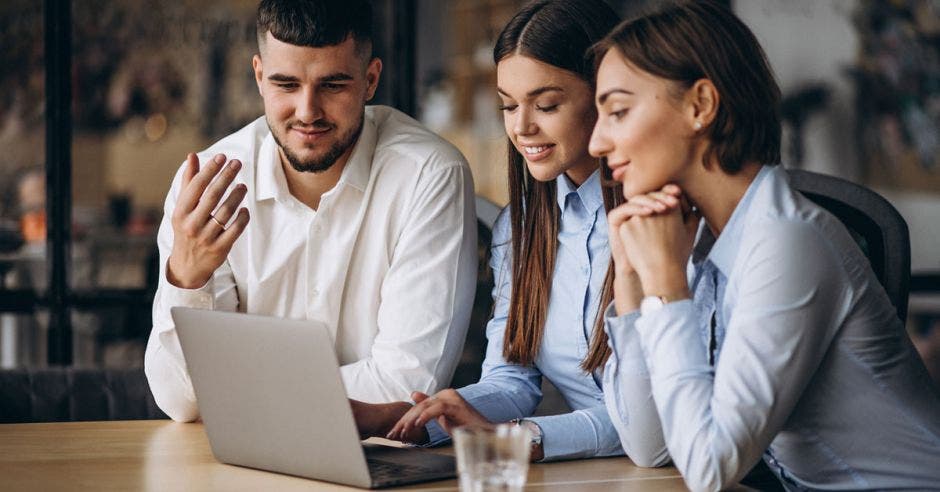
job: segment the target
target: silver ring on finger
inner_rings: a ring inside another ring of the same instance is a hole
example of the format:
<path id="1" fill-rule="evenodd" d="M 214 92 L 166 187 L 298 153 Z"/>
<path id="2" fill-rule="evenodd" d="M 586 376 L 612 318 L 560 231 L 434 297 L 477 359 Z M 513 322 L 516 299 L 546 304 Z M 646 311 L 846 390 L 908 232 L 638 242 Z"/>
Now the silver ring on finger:
<path id="1" fill-rule="evenodd" d="M 226 229 L 224 224 L 215 217 L 214 215 L 210 214 L 209 217 L 211 220 L 217 224 L 224 230 Z"/>

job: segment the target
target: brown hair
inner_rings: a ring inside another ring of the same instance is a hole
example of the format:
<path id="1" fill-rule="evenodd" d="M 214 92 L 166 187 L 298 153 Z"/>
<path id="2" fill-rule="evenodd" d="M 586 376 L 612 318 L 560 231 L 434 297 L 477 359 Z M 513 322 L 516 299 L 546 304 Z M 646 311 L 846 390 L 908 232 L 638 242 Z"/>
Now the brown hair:
<path id="1" fill-rule="evenodd" d="M 504 333 L 504 356 L 507 361 L 525 365 L 532 364 L 537 356 L 545 325 L 556 256 L 560 212 L 557 204 L 555 182 L 539 182 L 530 175 L 523 158 L 509 140 L 508 147 L 509 208 L 511 233 L 511 290 L 508 317 Z M 619 20 L 615 12 L 601 0 L 543 0 L 528 4 L 510 20 L 499 36 L 494 49 L 494 59 L 496 63 L 513 54 L 521 54 L 573 73 L 591 85 L 593 61 L 585 55 L 588 48 L 602 38 Z M 592 371 L 602 366 L 610 354 L 603 328 L 602 310 L 612 299 L 612 261 L 605 282 L 589 352 L 581 365 L 585 370 Z M 623 201 L 622 196 L 614 190 L 603 189 L 605 207 L 609 210 Z"/>
<path id="2" fill-rule="evenodd" d="M 735 174 L 747 163 L 778 164 L 780 159 L 781 126 L 779 114 L 780 91 L 763 50 L 750 29 L 727 7 L 713 0 L 687 0 L 674 3 L 654 13 L 623 22 L 591 49 L 595 59 L 595 69 L 609 49 L 615 48 L 634 66 L 655 76 L 676 82 L 689 89 L 699 79 L 709 79 L 719 93 L 719 106 L 715 119 L 706 131 L 711 144 L 705 156 L 706 161 L 715 156 L 725 172 Z"/>

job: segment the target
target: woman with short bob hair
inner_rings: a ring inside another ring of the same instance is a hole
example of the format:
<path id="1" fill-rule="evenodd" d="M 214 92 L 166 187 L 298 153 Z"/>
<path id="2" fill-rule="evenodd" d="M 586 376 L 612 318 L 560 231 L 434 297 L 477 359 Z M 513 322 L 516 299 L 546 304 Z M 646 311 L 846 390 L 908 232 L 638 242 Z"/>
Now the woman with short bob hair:
<path id="1" fill-rule="evenodd" d="M 629 389 L 648 376 L 670 456 L 693 490 L 716 490 L 736 484 L 762 456 L 787 489 L 930 489 L 940 485 L 940 399 L 896 312 L 863 253 L 841 222 L 790 187 L 785 170 L 778 167 L 780 142 L 779 91 L 764 53 L 753 34 L 729 9 L 711 0 L 676 2 L 655 13 L 621 24 L 595 47 L 598 119 L 590 145 L 591 154 L 607 160 L 609 176 L 620 183 L 627 202 L 609 213 L 611 249 L 615 264 L 615 299 L 607 321 L 615 358 L 621 367 L 604 390 L 617 395 L 607 409 L 629 434 L 631 410 L 644 404 Z"/>

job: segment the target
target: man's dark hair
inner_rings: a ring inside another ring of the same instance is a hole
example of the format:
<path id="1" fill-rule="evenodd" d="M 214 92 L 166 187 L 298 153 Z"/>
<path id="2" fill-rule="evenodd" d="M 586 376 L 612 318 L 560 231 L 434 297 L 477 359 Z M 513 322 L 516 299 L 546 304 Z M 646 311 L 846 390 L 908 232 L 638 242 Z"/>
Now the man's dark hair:
<path id="1" fill-rule="evenodd" d="M 351 36 L 355 40 L 358 53 L 367 60 L 371 59 L 373 27 L 371 2 L 367 0 L 262 0 L 259 4 L 256 23 L 259 47 L 263 47 L 266 33 L 270 32 L 275 39 L 289 44 L 316 48 L 341 44 Z"/>

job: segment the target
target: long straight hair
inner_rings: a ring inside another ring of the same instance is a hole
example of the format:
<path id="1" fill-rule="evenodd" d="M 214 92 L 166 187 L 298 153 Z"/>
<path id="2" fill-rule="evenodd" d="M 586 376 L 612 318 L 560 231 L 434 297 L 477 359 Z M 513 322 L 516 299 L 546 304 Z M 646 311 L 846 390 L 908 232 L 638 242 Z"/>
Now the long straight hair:
<path id="1" fill-rule="evenodd" d="M 541 182 L 531 176 L 522 156 L 508 139 L 508 171 L 510 199 L 509 204 L 511 235 L 511 291 L 508 318 L 504 334 L 504 358 L 510 362 L 529 366 L 537 357 L 545 325 L 556 258 L 560 211 L 556 199 L 555 181 Z M 516 54 L 532 58 L 575 74 L 593 87 L 593 61 L 587 51 L 619 22 L 617 14 L 601 0 L 542 0 L 528 4 L 511 19 L 498 37 L 494 50 L 494 63 Z M 613 262 L 607 272 L 589 351 L 582 364 L 583 370 L 592 371 L 604 365 L 610 353 L 603 327 L 603 309 L 612 300 Z M 624 200 L 616 189 L 605 187 L 603 193 L 605 207 L 608 211 Z M 609 179 L 610 171 L 599 161 L 605 177 Z"/>

